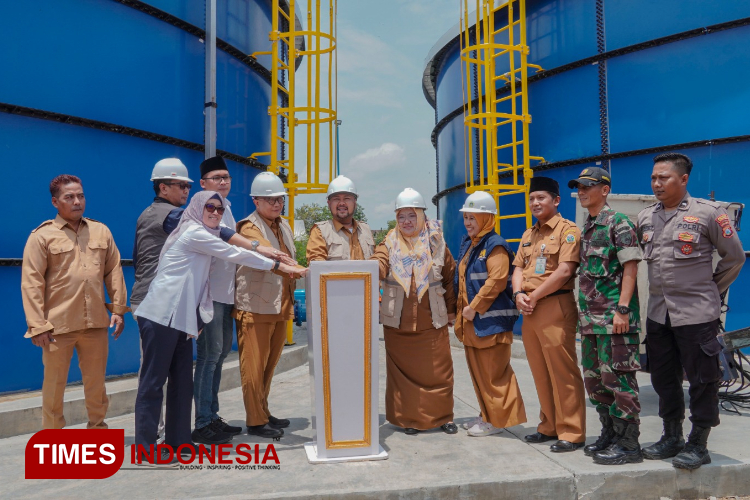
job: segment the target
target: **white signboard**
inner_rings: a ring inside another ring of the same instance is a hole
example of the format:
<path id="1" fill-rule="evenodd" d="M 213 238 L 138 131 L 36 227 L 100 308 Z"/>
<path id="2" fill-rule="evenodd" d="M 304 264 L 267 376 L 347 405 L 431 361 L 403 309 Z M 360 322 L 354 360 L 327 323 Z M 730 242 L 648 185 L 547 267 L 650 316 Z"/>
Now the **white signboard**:
<path id="1" fill-rule="evenodd" d="M 379 384 L 378 353 L 378 299 L 379 295 L 378 264 L 373 261 L 312 262 L 306 282 L 308 349 L 312 402 L 312 423 L 315 440 L 304 445 L 310 463 L 326 463 L 348 461 L 385 459 L 388 455 L 379 444 L 378 393 Z"/>

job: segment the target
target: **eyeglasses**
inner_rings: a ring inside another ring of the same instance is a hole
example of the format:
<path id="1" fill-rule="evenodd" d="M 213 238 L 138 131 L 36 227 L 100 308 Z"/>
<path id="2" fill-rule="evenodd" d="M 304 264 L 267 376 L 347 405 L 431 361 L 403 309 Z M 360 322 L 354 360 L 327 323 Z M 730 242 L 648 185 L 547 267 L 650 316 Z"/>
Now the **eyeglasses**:
<path id="1" fill-rule="evenodd" d="M 205 205 L 205 209 L 210 213 L 218 212 L 218 214 L 222 215 L 225 211 L 225 207 L 215 205 L 210 203 Z"/>
<path id="2" fill-rule="evenodd" d="M 178 186 L 180 190 L 187 190 L 191 189 L 192 185 L 190 183 L 182 182 L 174 182 L 167 185 L 172 186 Z"/>
<path id="3" fill-rule="evenodd" d="M 205 177 L 202 179 L 206 180 L 210 180 L 216 183 L 221 183 L 219 182 L 223 181 L 227 183 L 231 182 L 232 177 L 229 175 L 222 175 L 224 176 L 219 176 Z"/>
<path id="4" fill-rule="evenodd" d="M 259 198 L 267 203 L 272 206 L 277 205 L 284 205 L 285 199 L 285 197 L 281 196 L 279 197 L 272 198 L 264 197 L 259 197 Z"/>

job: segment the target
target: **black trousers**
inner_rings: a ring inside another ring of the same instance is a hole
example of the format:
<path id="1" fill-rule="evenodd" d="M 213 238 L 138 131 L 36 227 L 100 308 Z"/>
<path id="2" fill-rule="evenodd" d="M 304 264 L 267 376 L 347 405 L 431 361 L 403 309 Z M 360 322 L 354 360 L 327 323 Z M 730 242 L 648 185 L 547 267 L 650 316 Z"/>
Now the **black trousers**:
<path id="1" fill-rule="evenodd" d="M 717 338 L 719 329 L 717 320 L 706 323 L 673 327 L 667 314 L 665 326 L 647 318 L 646 328 L 647 332 L 646 341 L 648 361 L 652 384 L 659 397 L 659 416 L 665 420 L 683 420 L 685 416 L 685 404 L 682 386 L 683 380 L 683 368 L 689 382 L 690 420 L 694 425 L 705 428 L 719 426 L 719 408 L 718 394 L 721 371 L 719 357 L 722 348 Z"/>
<path id="2" fill-rule="evenodd" d="M 143 359 L 135 408 L 135 443 L 148 446 L 156 443 L 158 426 L 163 398 L 163 386 L 168 379 L 165 424 L 165 443 L 175 449 L 182 444 L 191 443 L 191 423 L 193 392 L 193 375 L 192 371 L 193 351 L 193 339 L 188 339 L 186 333 L 139 317 L 138 322 L 142 343 Z"/>

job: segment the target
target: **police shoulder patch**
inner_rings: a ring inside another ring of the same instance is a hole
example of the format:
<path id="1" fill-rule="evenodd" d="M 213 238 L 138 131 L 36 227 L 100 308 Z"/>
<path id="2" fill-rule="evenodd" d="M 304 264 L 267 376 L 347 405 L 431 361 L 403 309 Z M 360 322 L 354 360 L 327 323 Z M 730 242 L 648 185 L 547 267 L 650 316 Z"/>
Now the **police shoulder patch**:
<path id="1" fill-rule="evenodd" d="M 733 235 L 733 228 L 732 230 L 731 226 L 728 226 L 724 228 L 723 227 L 722 236 L 725 238 L 731 238 Z"/>

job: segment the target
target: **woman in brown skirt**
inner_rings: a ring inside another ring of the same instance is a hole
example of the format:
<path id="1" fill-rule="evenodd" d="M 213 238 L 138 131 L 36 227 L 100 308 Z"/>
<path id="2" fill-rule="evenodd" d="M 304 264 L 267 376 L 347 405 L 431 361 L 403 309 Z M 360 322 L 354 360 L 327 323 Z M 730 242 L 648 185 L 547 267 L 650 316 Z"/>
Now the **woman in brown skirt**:
<path id="1" fill-rule="evenodd" d="M 480 416 L 463 426 L 470 436 L 480 437 L 499 433 L 505 428 L 526 422 L 525 409 L 516 377 L 510 364 L 513 325 L 518 317 L 518 312 L 512 299 L 512 288 L 509 280 L 510 266 L 512 251 L 505 240 L 494 231 L 496 209 L 494 198 L 486 192 L 476 192 L 468 197 L 461 211 L 467 231 L 460 248 L 458 271 L 456 275 L 457 305 L 458 316 L 455 326 L 455 334 L 464 345 L 466 358 L 481 412 Z"/>
<path id="2" fill-rule="evenodd" d="M 379 262 L 383 293 L 379 320 L 384 326 L 387 370 L 386 403 L 386 418 L 392 424 L 405 429 L 406 434 L 416 434 L 421 431 L 439 427 L 448 434 L 456 434 L 457 428 L 453 421 L 453 367 L 447 326 L 455 319 L 455 303 L 454 284 L 455 262 L 445 243 L 440 221 L 426 219 L 424 198 L 416 191 L 408 187 L 396 198 L 397 227 L 390 231 L 384 240 L 377 248 L 372 258 Z"/>

